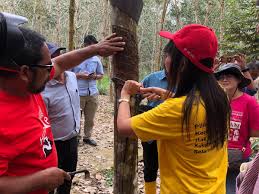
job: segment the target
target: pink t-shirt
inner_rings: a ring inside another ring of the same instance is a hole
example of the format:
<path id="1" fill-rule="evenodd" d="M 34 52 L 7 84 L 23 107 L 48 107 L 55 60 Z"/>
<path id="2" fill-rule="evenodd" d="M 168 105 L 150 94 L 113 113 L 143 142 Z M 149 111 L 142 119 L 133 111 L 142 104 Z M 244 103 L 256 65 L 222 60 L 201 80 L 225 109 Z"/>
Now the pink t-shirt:
<path id="1" fill-rule="evenodd" d="M 230 129 L 228 141 L 228 148 L 235 148 L 242 149 L 244 146 L 246 149 L 243 156 L 245 160 L 246 159 L 250 156 L 252 151 L 251 148 L 251 144 L 249 140 L 250 137 L 249 130 L 253 129 L 254 130 L 259 130 L 259 106 L 257 103 L 255 98 L 244 93 L 243 95 L 231 101 L 231 109 L 232 109 L 230 121 Z"/>

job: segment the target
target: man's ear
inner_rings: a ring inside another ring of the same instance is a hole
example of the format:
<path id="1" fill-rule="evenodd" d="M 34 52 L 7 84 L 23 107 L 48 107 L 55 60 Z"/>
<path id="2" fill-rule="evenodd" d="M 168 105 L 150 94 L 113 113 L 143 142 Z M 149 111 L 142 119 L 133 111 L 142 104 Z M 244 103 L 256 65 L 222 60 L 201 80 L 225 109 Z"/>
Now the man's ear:
<path id="1" fill-rule="evenodd" d="M 24 65 L 22 66 L 21 67 L 19 73 L 20 77 L 23 81 L 28 82 L 30 81 L 32 77 L 31 73 L 29 69 L 29 66 Z"/>

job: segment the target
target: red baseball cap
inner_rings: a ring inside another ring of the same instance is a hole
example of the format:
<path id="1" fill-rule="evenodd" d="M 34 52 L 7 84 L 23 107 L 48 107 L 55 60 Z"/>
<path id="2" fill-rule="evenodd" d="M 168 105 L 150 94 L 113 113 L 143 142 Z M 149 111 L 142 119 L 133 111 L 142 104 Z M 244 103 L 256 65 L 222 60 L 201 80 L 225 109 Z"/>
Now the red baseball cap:
<path id="1" fill-rule="evenodd" d="M 195 65 L 200 69 L 205 72 L 209 73 L 213 73 L 213 66 L 209 68 L 200 62 L 202 59 L 211 58 L 214 60 L 216 56 L 218 48 L 218 43 L 216 35 L 213 29 L 209 28 L 209 27 L 197 24 L 191 24 L 185 26 L 181 29 L 175 33 L 171 33 L 167 31 L 160 31 L 159 35 L 162 37 L 172 40 L 177 48 L 181 51 L 184 56 L 186 57 Z"/>

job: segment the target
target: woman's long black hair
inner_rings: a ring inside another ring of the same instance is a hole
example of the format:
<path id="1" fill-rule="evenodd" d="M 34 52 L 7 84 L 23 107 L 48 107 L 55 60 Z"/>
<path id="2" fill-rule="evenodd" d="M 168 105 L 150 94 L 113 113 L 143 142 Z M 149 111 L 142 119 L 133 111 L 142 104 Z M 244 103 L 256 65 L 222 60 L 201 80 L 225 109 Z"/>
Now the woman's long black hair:
<path id="1" fill-rule="evenodd" d="M 227 137 L 229 124 L 230 108 L 229 102 L 227 96 L 223 90 L 218 84 L 213 74 L 211 74 L 204 72 L 198 68 L 187 58 L 178 50 L 171 40 L 164 49 L 165 53 L 169 54 L 172 60 L 170 68 L 168 72 L 167 71 L 168 88 L 169 91 L 176 91 L 174 97 L 187 96 L 183 106 L 182 133 L 186 132 L 188 137 L 190 137 L 190 131 L 189 127 L 192 108 L 193 104 L 199 104 L 201 101 L 204 106 L 206 111 L 206 124 L 208 140 L 208 144 L 212 146 L 217 148 L 222 147 Z M 200 62 L 208 67 L 213 67 L 213 59 L 208 58 L 201 61 Z"/>

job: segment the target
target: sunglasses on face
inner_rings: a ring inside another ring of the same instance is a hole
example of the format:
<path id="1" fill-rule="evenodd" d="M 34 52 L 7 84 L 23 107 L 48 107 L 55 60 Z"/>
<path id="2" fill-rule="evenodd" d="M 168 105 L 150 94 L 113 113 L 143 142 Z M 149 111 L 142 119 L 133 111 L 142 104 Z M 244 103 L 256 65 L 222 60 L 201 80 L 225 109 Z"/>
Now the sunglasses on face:
<path id="1" fill-rule="evenodd" d="M 33 67 L 39 68 L 43 68 L 48 69 L 46 70 L 50 73 L 53 67 L 53 66 L 52 62 L 48 62 L 50 63 L 44 65 L 38 64 L 30 65 L 26 65 L 30 68 L 35 68 Z M 0 70 L 11 72 L 16 73 L 20 72 L 18 71 L 20 70 L 11 69 L 4 67 L 0 67 Z M 13 60 L 11 60 L 11 63 L 17 67 L 21 68 L 20 67 L 14 60 Z"/>
<path id="2" fill-rule="evenodd" d="M 53 67 L 53 66 L 52 62 L 47 63 L 49 64 L 40 65 L 42 64 L 37 64 L 29 65 L 30 68 L 40 68 L 45 69 L 50 73 Z"/>

